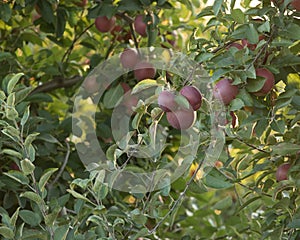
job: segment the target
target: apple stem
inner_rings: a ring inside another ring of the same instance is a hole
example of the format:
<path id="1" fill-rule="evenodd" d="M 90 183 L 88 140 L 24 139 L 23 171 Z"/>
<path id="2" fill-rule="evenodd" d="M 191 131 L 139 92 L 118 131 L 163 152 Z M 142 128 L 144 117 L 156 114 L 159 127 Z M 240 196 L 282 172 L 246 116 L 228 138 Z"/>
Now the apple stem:
<path id="1" fill-rule="evenodd" d="M 137 39 L 133 26 L 134 20 L 130 17 L 124 13 L 116 13 L 116 15 L 120 17 L 126 21 L 129 25 L 131 34 L 133 38 L 134 44 L 139 56 L 141 57 L 141 53 L 140 53 Z"/>

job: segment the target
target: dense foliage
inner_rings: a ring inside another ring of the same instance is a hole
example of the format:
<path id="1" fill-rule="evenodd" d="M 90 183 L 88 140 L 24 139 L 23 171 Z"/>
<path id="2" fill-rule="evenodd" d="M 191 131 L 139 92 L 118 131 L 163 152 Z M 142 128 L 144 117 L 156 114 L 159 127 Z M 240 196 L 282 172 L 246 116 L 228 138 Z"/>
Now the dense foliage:
<path id="1" fill-rule="evenodd" d="M 97 1 L 75 0 L 5 0 L 0 2 L 0 193 L 1 239 L 92 239 L 300 239 L 300 17 L 299 0 L 270 1 L 266 0 L 256 2 L 244 0 L 238 5 L 236 1 L 214 0 L 212 7 L 204 1 L 142 0 Z M 84 91 L 81 101 L 90 101 L 101 89 L 106 91 L 97 104 L 95 119 L 87 119 L 96 129 L 97 140 L 104 151 L 112 171 L 124 167 L 136 173 L 141 173 L 163 168 L 170 165 L 175 166 L 174 179 L 158 178 L 145 190 L 138 185 L 129 192 L 111 188 L 115 179 L 99 166 L 92 168 L 86 164 L 89 160 L 88 153 L 81 153 L 75 138 L 90 134 L 83 129 L 74 131 L 74 118 L 83 119 L 72 112 L 80 89 Z M 108 87 L 102 79 L 93 78 L 99 66 L 109 59 L 127 71 Z M 157 137 L 165 137 L 166 143 L 153 159 L 133 156 L 132 150 L 135 145 L 147 145 Z M 175 68 L 174 73 L 135 58 L 147 47 L 157 47 L 162 59 Z M 122 135 L 123 120 L 127 115 L 130 126 L 126 136 Z M 122 116 L 110 123 L 116 107 L 122 108 Z M 226 143 L 220 146 L 211 144 L 215 135 Z M 138 92 L 148 93 L 144 99 L 129 96 Z M 180 132 L 184 128 L 196 135 L 185 135 Z M 124 55 L 126 47 L 134 49 L 129 56 Z M 191 136 L 200 136 L 196 147 Z M 194 89 L 187 89 L 186 85 L 193 85 Z M 141 69 L 131 70 L 139 64 Z M 200 101 L 198 88 L 202 94 Z M 211 155 L 205 154 L 209 148 Z"/>

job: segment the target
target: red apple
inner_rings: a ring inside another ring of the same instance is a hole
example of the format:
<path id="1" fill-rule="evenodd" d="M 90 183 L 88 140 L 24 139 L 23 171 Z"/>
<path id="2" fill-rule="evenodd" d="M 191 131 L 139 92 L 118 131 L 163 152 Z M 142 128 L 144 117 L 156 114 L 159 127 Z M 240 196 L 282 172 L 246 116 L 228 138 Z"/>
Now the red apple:
<path id="1" fill-rule="evenodd" d="M 147 27 L 146 23 L 143 20 L 144 16 L 142 15 L 137 15 L 134 21 L 134 27 L 135 31 L 143 37 L 146 37 L 147 35 L 146 29 Z"/>
<path id="2" fill-rule="evenodd" d="M 131 90 L 130 86 L 126 83 L 125 82 L 121 82 L 120 84 L 123 89 L 124 93 L 126 93 L 130 91 Z"/>
<path id="3" fill-rule="evenodd" d="M 134 111 L 133 112 L 133 107 L 137 107 L 136 106 L 138 102 L 138 97 L 134 95 L 131 94 L 131 90 L 127 92 L 126 93 L 124 96 L 122 103 L 122 105 L 126 107 L 126 112 L 128 115 L 132 115 Z"/>
<path id="4" fill-rule="evenodd" d="M 198 88 L 197 88 L 193 86 L 185 86 L 180 90 L 180 94 L 186 98 L 195 112 L 197 110 L 201 107 L 202 101 L 202 96 Z"/>
<path id="5" fill-rule="evenodd" d="M 156 73 L 156 69 L 154 67 L 151 63 L 144 61 L 140 61 L 142 62 L 138 62 L 134 67 L 134 75 L 137 80 L 140 81 L 147 78 L 152 79 L 154 78 Z"/>
<path id="6" fill-rule="evenodd" d="M 289 163 L 285 163 L 285 164 L 280 165 L 277 170 L 276 173 L 276 180 L 279 181 L 287 180 L 288 178 L 288 172 L 291 166 Z"/>
<path id="7" fill-rule="evenodd" d="M 275 80 L 274 75 L 267 69 L 263 68 L 259 68 L 257 69 L 256 70 L 256 76 L 258 76 L 266 78 L 265 84 L 263 86 L 259 91 L 254 93 L 254 95 L 259 96 L 264 96 L 268 94 L 274 86 L 275 84 Z"/>
<path id="8" fill-rule="evenodd" d="M 103 33 L 111 31 L 114 27 L 116 20 L 116 19 L 113 15 L 113 17 L 109 19 L 105 16 L 100 16 L 95 19 L 95 25 L 97 29 L 101 32 L 103 32 Z"/>
<path id="9" fill-rule="evenodd" d="M 235 128 L 237 122 L 237 118 L 233 111 L 230 111 L 230 115 L 232 118 L 232 119 L 231 123 L 233 128 Z"/>
<path id="10" fill-rule="evenodd" d="M 86 6 L 87 2 L 87 0 L 76 0 L 76 3 L 75 3 L 78 7 L 82 7 Z"/>
<path id="11" fill-rule="evenodd" d="M 121 53 L 120 58 L 121 63 L 124 68 L 133 68 L 137 63 L 139 59 L 139 57 L 138 53 L 136 49 L 135 49 L 130 48 L 126 49 Z"/>
<path id="12" fill-rule="evenodd" d="M 232 85 L 232 80 L 225 78 L 223 78 L 216 84 L 213 90 L 213 94 L 215 98 L 220 100 L 221 101 L 226 105 L 227 105 L 234 99 L 235 99 L 239 92 L 239 90 L 237 86 L 236 85 Z"/>
<path id="13" fill-rule="evenodd" d="M 94 93 L 98 91 L 100 86 L 96 79 L 96 77 L 90 77 L 86 79 L 85 80 L 83 84 L 83 86 L 88 93 Z"/>
<path id="14" fill-rule="evenodd" d="M 243 49 L 243 46 L 241 44 L 234 42 L 226 46 L 226 48 L 227 50 L 232 47 L 234 47 L 240 50 L 241 49 Z"/>
<path id="15" fill-rule="evenodd" d="M 158 104 L 161 109 L 166 112 L 175 111 L 178 107 L 178 105 L 175 100 L 175 94 L 167 90 L 165 90 L 160 93 L 158 97 Z"/>
<path id="16" fill-rule="evenodd" d="M 18 165 L 14 162 L 13 161 L 10 165 L 10 169 L 13 170 L 20 171 L 20 169 Z"/>
<path id="17" fill-rule="evenodd" d="M 255 50 L 257 46 L 257 44 L 253 44 L 249 43 L 250 42 L 246 39 L 243 39 L 241 40 L 242 46 L 246 46 L 251 50 Z M 264 35 L 260 35 L 259 37 L 259 41 L 263 40 L 265 37 Z"/>
<path id="18" fill-rule="evenodd" d="M 300 11 L 300 0 L 293 0 L 291 3 L 291 5 L 296 11 Z"/>
<path id="19" fill-rule="evenodd" d="M 168 121 L 171 126 L 177 129 L 187 129 L 191 127 L 193 125 L 196 118 L 196 112 L 192 109 L 180 108 L 173 112 L 167 112 L 166 115 Z"/>

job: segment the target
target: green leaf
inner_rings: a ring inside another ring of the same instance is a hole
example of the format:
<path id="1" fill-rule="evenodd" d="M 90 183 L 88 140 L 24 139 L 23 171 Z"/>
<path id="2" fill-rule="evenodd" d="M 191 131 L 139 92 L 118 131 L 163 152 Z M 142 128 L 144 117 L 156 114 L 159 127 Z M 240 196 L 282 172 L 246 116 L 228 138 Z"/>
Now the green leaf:
<path id="1" fill-rule="evenodd" d="M 61 226 L 56 229 L 54 233 L 54 240 L 65 240 L 68 234 L 69 230 L 69 225 L 63 225 L 65 226 Z"/>
<path id="2" fill-rule="evenodd" d="M 90 200 L 83 195 L 71 189 L 67 189 L 67 193 L 68 192 L 75 198 L 83 200 L 87 202 L 92 203 Z"/>
<path id="3" fill-rule="evenodd" d="M 16 157 L 19 159 L 23 159 L 23 155 L 21 153 L 11 149 L 3 149 L 1 152 L 1 154 L 4 154 Z"/>
<path id="4" fill-rule="evenodd" d="M 4 128 L 1 132 L 13 140 L 13 141 L 18 142 L 20 139 L 20 134 L 19 130 L 11 126 L 8 126 Z"/>
<path id="5" fill-rule="evenodd" d="M 30 106 L 28 106 L 25 110 L 20 123 L 22 127 L 23 126 L 26 124 L 26 123 L 29 117 L 30 113 Z"/>
<path id="6" fill-rule="evenodd" d="M 39 205 L 43 202 L 42 198 L 37 194 L 33 192 L 28 191 L 23 193 L 22 194 L 21 192 L 20 197 L 24 197 L 29 199 L 33 201 Z"/>
<path id="7" fill-rule="evenodd" d="M 213 4 L 213 11 L 215 16 L 217 16 L 219 12 L 221 9 L 223 2 L 223 0 L 215 0 Z"/>
<path id="8" fill-rule="evenodd" d="M 10 19 L 12 15 L 12 9 L 10 8 L 10 4 L 7 4 L 3 3 L 5 4 L 0 4 L 0 17 L 4 22 L 8 22 Z"/>
<path id="9" fill-rule="evenodd" d="M 239 8 L 237 9 L 232 9 L 230 16 L 231 17 L 232 17 L 235 22 L 240 24 L 244 24 L 245 22 L 245 15 Z"/>
<path id="10" fill-rule="evenodd" d="M 258 42 L 259 41 L 259 37 L 258 33 L 253 24 L 249 24 L 248 29 L 248 31 L 246 33 L 246 37 L 249 42 L 249 43 L 254 44 Z"/>
<path id="11" fill-rule="evenodd" d="M 0 229 L 0 233 L 4 238 L 8 239 L 12 239 L 14 238 L 14 234 L 13 230 L 12 230 L 9 228 L 5 226 L 1 226 Z"/>
<path id="12" fill-rule="evenodd" d="M 290 222 L 287 226 L 287 227 L 292 228 L 300 228 L 300 219 L 299 218 L 297 219 L 298 218 L 294 219 L 293 218 L 292 222 Z"/>
<path id="13" fill-rule="evenodd" d="M 29 175 L 29 174 L 33 173 L 33 172 L 35 168 L 34 164 L 28 159 L 27 158 L 21 161 L 21 168 L 23 172 L 25 175 Z"/>
<path id="14" fill-rule="evenodd" d="M 271 123 L 271 127 L 273 130 L 282 134 L 284 134 L 286 125 L 284 121 L 285 120 L 273 120 Z"/>
<path id="15" fill-rule="evenodd" d="M 62 37 L 65 30 L 67 17 L 67 13 L 65 9 L 61 7 L 58 7 L 57 12 L 56 30 L 56 36 L 57 38 L 61 38 Z"/>
<path id="16" fill-rule="evenodd" d="M 230 111 L 234 111 L 239 110 L 246 105 L 244 103 L 241 99 L 237 98 L 236 98 L 232 100 L 230 104 Z"/>
<path id="17" fill-rule="evenodd" d="M 29 210 L 21 210 L 19 213 L 20 218 L 26 223 L 33 227 L 39 225 L 42 220 L 40 215 L 36 213 Z"/>
<path id="18" fill-rule="evenodd" d="M 7 88 L 7 93 L 10 94 L 11 94 L 19 80 L 21 80 L 19 79 L 25 75 L 23 73 L 19 73 L 17 74 L 16 74 L 12 77 L 8 83 Z"/>
<path id="19" fill-rule="evenodd" d="M 49 214 L 45 216 L 45 224 L 50 227 L 52 227 L 58 215 L 61 210 L 61 209 L 62 208 L 58 207 L 56 208 Z"/>
<path id="20" fill-rule="evenodd" d="M 214 204 L 213 208 L 216 209 L 221 210 L 231 207 L 233 203 L 232 198 L 231 196 L 229 196 L 225 197 L 224 199 L 222 199 L 215 204 Z"/>
<path id="21" fill-rule="evenodd" d="M 228 188 L 233 186 L 233 182 L 232 184 L 227 177 L 218 170 L 215 168 L 209 168 L 211 169 L 206 175 L 203 180 L 205 185 L 212 188 L 219 189 Z"/>
<path id="22" fill-rule="evenodd" d="M 149 88 L 153 87 L 158 86 L 158 84 L 156 80 L 148 79 L 144 79 L 146 80 L 143 80 L 137 83 L 132 90 L 132 94 L 134 94 L 142 91 Z"/>
<path id="23" fill-rule="evenodd" d="M 29 134 L 26 138 L 24 142 L 24 146 L 27 148 L 29 148 L 29 147 L 31 144 L 36 138 L 40 133 L 36 132 L 36 133 Z"/>
<path id="24" fill-rule="evenodd" d="M 300 145 L 286 142 L 283 142 L 273 146 L 272 149 L 272 155 L 279 155 L 283 156 L 291 154 L 296 154 L 299 150 L 300 152 Z"/>
<path id="25" fill-rule="evenodd" d="M 6 173 L 2 173 L 7 176 L 24 185 L 25 185 L 29 184 L 29 180 L 22 172 L 18 171 L 16 171 L 12 170 Z"/>
<path id="26" fill-rule="evenodd" d="M 16 96 L 15 94 L 15 104 L 17 104 L 23 101 L 30 93 L 31 91 L 32 93 L 32 87 L 28 87 L 24 88 L 15 92 Z"/>
<path id="27" fill-rule="evenodd" d="M 10 219 L 10 222 L 13 227 L 16 227 L 16 223 L 19 213 L 19 211 L 20 207 L 18 207 Z"/>
<path id="28" fill-rule="evenodd" d="M 108 90 L 104 95 L 103 100 L 104 107 L 108 109 L 112 109 L 113 108 L 121 101 L 122 97 L 124 94 L 123 87 L 122 89 L 121 85 L 117 85 L 116 87 L 113 87 Z"/>
<path id="29" fill-rule="evenodd" d="M 47 182 L 53 173 L 57 171 L 59 169 L 57 168 L 49 168 L 51 169 L 47 169 L 41 177 L 38 184 L 39 186 L 39 188 L 42 192 Z"/>
<path id="30" fill-rule="evenodd" d="M 290 38 L 294 40 L 299 40 L 300 32 L 300 26 L 298 24 L 294 23 L 289 23 L 291 24 L 288 24 L 284 30 L 282 35 L 285 37 Z"/>
<path id="31" fill-rule="evenodd" d="M 184 96 L 180 95 L 176 95 L 174 99 L 176 103 L 180 106 L 184 108 L 188 108 L 186 109 L 190 108 L 190 105 L 188 101 Z"/>
<path id="32" fill-rule="evenodd" d="M 263 87 L 266 80 L 267 79 L 262 77 L 258 77 L 255 79 L 248 79 L 247 83 L 246 88 L 248 92 L 256 92 L 262 89 L 262 87 Z"/>

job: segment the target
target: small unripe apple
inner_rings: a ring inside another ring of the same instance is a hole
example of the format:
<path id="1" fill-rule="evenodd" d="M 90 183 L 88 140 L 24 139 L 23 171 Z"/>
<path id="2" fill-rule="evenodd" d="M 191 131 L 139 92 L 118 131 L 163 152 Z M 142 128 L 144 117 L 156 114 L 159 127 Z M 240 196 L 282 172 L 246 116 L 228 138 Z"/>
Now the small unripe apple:
<path id="1" fill-rule="evenodd" d="M 191 109 L 184 108 L 180 108 L 172 112 L 167 112 L 166 115 L 168 121 L 171 126 L 177 129 L 187 129 L 191 127 L 194 123 L 196 118 L 196 112 Z"/>
<path id="2" fill-rule="evenodd" d="M 175 111 L 178 107 L 178 105 L 175 100 L 175 94 L 170 91 L 166 90 L 165 90 L 161 92 L 158 97 L 158 104 L 161 109 L 166 112 L 168 112 Z"/>
<path id="3" fill-rule="evenodd" d="M 226 47 L 227 50 L 230 48 L 234 47 L 240 50 L 241 49 L 243 49 L 243 46 L 241 44 L 234 42 L 232 43 L 231 43 L 227 46 Z"/>
<path id="4" fill-rule="evenodd" d="M 142 62 L 138 62 L 134 67 L 134 75 L 137 80 L 140 81 L 144 79 L 152 79 L 154 78 L 156 73 L 156 69 L 154 67 L 151 63 L 144 61 L 140 61 Z"/>
<path id="5" fill-rule="evenodd" d="M 274 86 L 275 84 L 275 80 L 274 76 L 268 69 L 264 68 L 259 68 L 257 69 L 256 70 L 256 76 L 262 77 L 266 78 L 266 80 L 263 86 L 259 91 L 254 93 L 254 95 L 259 96 L 264 96 L 268 94 Z"/>
<path id="6" fill-rule="evenodd" d="M 146 37 L 147 35 L 146 29 L 147 27 L 146 23 L 143 20 L 144 16 L 142 15 L 137 15 L 134 21 L 134 27 L 135 31 L 143 37 Z"/>
<path id="7" fill-rule="evenodd" d="M 180 94 L 186 98 L 195 112 L 197 110 L 201 107 L 202 101 L 202 96 L 198 88 L 197 88 L 193 86 L 185 86 L 180 90 Z"/>
<path id="8" fill-rule="evenodd" d="M 300 0 L 293 0 L 291 3 L 291 5 L 296 11 L 300 11 Z"/>
<path id="9" fill-rule="evenodd" d="M 279 181 L 287 180 L 288 178 L 288 172 L 291 166 L 289 163 L 285 163 L 285 164 L 280 165 L 277 170 L 276 173 L 276 180 Z"/>
<path id="10" fill-rule="evenodd" d="M 227 78 L 223 78 L 216 84 L 213 90 L 213 94 L 215 98 L 220 100 L 221 101 L 226 105 L 227 105 L 234 99 L 235 99 L 239 92 L 239 90 L 237 86 L 236 85 L 232 85 L 232 80 L 231 80 Z"/>
<path id="11" fill-rule="evenodd" d="M 121 63 L 124 68 L 130 68 L 130 69 L 134 67 L 137 63 L 139 59 L 139 56 L 137 50 L 132 48 L 127 48 L 121 53 L 120 58 Z"/>
<path id="12" fill-rule="evenodd" d="M 109 19 L 105 16 L 100 16 L 95 19 L 95 25 L 96 27 L 99 31 L 104 33 L 107 32 L 111 31 L 114 27 L 115 25 L 116 19 L 113 15 L 113 17 Z"/>

